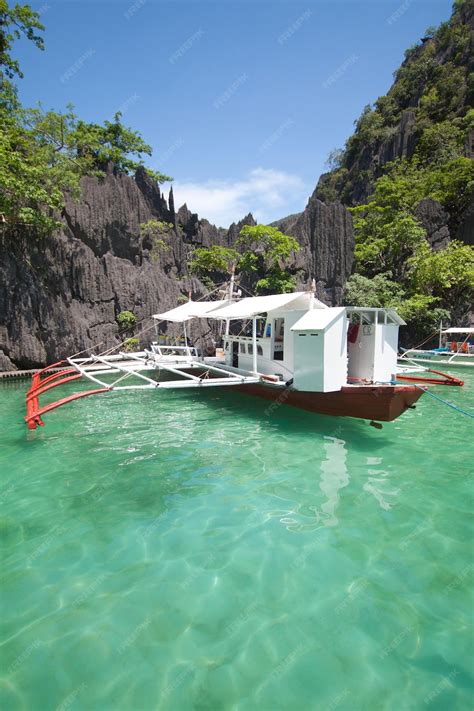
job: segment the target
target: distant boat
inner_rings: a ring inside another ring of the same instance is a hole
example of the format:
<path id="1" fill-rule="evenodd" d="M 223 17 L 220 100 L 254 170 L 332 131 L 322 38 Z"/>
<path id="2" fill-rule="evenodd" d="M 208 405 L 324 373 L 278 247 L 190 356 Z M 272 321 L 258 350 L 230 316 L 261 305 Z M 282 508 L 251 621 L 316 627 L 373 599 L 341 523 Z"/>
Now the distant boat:
<path id="1" fill-rule="evenodd" d="M 460 367 L 474 367 L 474 327 L 470 327 L 455 327 L 444 329 L 440 326 L 439 337 L 439 347 L 432 349 L 409 349 L 404 351 L 398 361 L 400 365 L 405 365 L 411 361 L 420 364 L 429 366 Z"/>
<path id="2" fill-rule="evenodd" d="M 43 424 L 42 415 L 66 403 L 90 395 L 127 390 L 151 389 L 156 390 L 219 387 L 230 388 L 271 401 L 269 413 L 282 404 L 321 414 L 362 418 L 381 428 L 380 422 L 394 420 L 414 405 L 425 391 L 417 383 L 463 384 L 449 375 L 435 381 L 406 376 L 405 383 L 397 381 L 398 326 L 406 324 L 394 309 L 355 307 L 329 307 L 314 297 L 314 290 L 239 299 L 240 293 L 234 294 L 234 278 L 220 301 L 189 301 L 169 311 L 153 316 L 158 336 L 148 349 L 137 353 L 121 352 L 68 358 L 62 362 L 69 367 L 61 373 L 47 375 L 48 369 L 35 374 L 27 397 L 27 425 L 31 430 Z M 193 320 L 220 321 L 221 345 L 211 357 L 203 355 L 204 347 L 197 348 L 189 343 L 186 325 Z M 82 391 L 40 407 L 39 396 L 56 386 L 83 378 L 99 386 L 92 390 Z M 163 322 L 181 325 L 184 335 L 173 343 L 159 334 L 159 324 Z"/>

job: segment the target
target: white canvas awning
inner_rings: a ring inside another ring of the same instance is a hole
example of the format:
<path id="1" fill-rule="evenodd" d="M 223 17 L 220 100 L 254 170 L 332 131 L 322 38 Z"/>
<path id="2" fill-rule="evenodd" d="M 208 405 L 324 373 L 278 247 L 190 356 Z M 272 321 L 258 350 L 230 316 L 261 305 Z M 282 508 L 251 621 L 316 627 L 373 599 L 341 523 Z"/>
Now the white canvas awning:
<path id="1" fill-rule="evenodd" d="M 328 329 L 330 325 L 346 312 L 345 307 L 333 307 L 325 309 L 313 309 L 306 312 L 290 329 L 292 331 L 324 331 Z"/>
<path id="2" fill-rule="evenodd" d="M 241 319 L 252 318 L 257 315 L 276 311 L 295 310 L 306 310 L 310 308 L 312 296 L 311 292 L 297 292 L 293 293 L 253 297 L 249 297 L 233 303 L 222 308 L 219 308 L 208 314 L 208 318 L 223 319 Z M 328 309 L 326 305 L 314 298 L 313 305 L 315 309 Z"/>
<path id="3" fill-rule="evenodd" d="M 466 335 L 474 333 L 474 327 L 467 327 L 463 328 L 457 327 L 452 327 L 454 328 L 449 328 L 444 330 L 443 333 L 446 334 L 466 334 Z"/>
<path id="4" fill-rule="evenodd" d="M 207 313 L 219 307 L 225 306 L 230 303 L 227 299 L 218 301 L 189 301 L 175 308 L 163 313 L 153 315 L 154 319 L 181 323 L 197 317 L 200 318 L 206 318 Z"/>

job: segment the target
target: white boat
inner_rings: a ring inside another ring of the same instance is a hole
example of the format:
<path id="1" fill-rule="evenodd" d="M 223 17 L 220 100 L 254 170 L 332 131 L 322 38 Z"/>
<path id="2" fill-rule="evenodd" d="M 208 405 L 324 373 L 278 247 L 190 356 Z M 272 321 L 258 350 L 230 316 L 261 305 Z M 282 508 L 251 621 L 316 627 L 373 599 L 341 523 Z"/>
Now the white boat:
<path id="1" fill-rule="evenodd" d="M 27 412 L 25 419 L 30 430 L 44 424 L 41 416 L 60 406 L 86 396 L 128 390 L 150 389 L 158 393 L 162 390 L 217 387 L 233 388 L 247 394 L 321 414 L 362 418 L 380 427 L 379 421 L 392 421 L 412 406 L 426 390 L 414 382 L 415 378 L 406 378 L 408 384 L 397 381 L 397 352 L 399 327 L 405 323 L 393 308 L 329 307 L 315 298 L 313 291 L 235 299 L 233 278 L 225 298 L 219 301 L 190 301 L 173 309 L 153 316 L 158 336 L 149 348 L 137 353 L 128 352 L 91 354 L 86 357 L 70 357 L 61 362 L 67 367 L 60 373 L 47 374 L 58 363 L 33 375 L 32 384 L 26 396 Z M 203 356 L 203 349 L 190 345 L 188 338 L 189 323 L 202 321 L 216 322 L 222 333 L 222 346 L 211 356 Z M 38 398 L 55 387 L 79 379 L 88 380 L 96 386 L 93 390 L 83 390 L 46 405 L 41 405 Z M 181 325 L 184 335 L 173 343 L 159 336 L 159 323 Z M 449 384 L 463 384 L 454 378 L 446 377 Z"/>
<path id="2" fill-rule="evenodd" d="M 409 349 L 403 352 L 398 361 L 401 366 L 406 365 L 411 362 L 431 367 L 429 368 L 440 366 L 447 368 L 458 367 L 474 367 L 474 327 L 455 327 L 444 329 L 440 328 L 439 335 L 439 344 L 437 348 L 429 349 Z"/>

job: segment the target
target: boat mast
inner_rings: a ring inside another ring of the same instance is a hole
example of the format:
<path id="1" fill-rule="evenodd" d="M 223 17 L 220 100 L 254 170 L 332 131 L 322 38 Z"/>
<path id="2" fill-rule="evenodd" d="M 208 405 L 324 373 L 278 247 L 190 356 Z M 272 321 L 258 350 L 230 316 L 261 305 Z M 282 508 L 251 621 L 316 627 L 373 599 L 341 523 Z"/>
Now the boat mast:
<path id="1" fill-rule="evenodd" d="M 235 263 L 232 263 L 231 270 L 231 276 L 229 286 L 228 298 L 231 302 L 233 299 L 234 290 L 235 276 Z M 230 319 L 226 319 L 226 324 L 225 335 L 228 336 L 230 327 Z"/>
<path id="2" fill-rule="evenodd" d="M 187 335 L 186 326 L 186 322 L 187 321 L 183 320 L 184 341 L 185 347 L 189 346 L 188 345 Z M 188 291 L 188 302 L 190 302 L 191 301 L 192 293 L 191 291 Z"/>
<path id="3" fill-rule="evenodd" d="M 443 329 L 442 323 L 442 319 L 440 320 L 439 333 L 439 347 L 441 350 L 442 346 L 442 327 Z"/>

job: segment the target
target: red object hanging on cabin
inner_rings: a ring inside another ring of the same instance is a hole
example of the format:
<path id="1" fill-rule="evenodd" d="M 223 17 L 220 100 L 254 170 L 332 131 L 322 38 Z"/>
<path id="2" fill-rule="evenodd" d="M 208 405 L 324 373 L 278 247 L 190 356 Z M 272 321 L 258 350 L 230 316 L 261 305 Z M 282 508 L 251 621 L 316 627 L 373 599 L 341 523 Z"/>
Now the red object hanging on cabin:
<path id="1" fill-rule="evenodd" d="M 348 342 L 353 344 L 356 343 L 358 337 L 360 326 L 359 324 L 351 323 L 350 323 L 348 327 L 347 338 L 348 338 Z"/>

